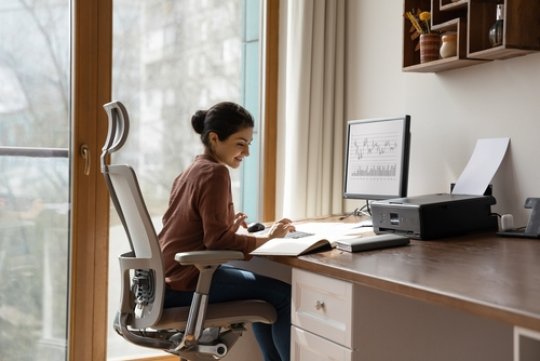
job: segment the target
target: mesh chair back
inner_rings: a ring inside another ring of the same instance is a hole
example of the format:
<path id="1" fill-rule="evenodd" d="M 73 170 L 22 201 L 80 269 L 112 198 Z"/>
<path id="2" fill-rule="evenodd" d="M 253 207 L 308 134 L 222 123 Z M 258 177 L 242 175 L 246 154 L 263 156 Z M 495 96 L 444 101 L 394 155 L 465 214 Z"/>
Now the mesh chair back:
<path id="1" fill-rule="evenodd" d="M 122 286 L 121 313 L 133 313 L 134 317 L 130 321 L 132 327 L 139 328 L 149 327 L 160 321 L 163 302 L 164 284 L 163 263 L 157 236 L 143 198 L 135 172 L 130 166 L 119 164 L 109 164 L 110 154 L 120 149 L 124 144 L 129 132 L 129 118 L 125 107 L 118 101 L 103 105 L 108 115 L 109 127 L 107 138 L 102 150 L 101 159 L 101 170 L 104 176 L 113 203 L 122 223 L 129 240 L 131 251 L 119 257 L 122 276 Z"/>

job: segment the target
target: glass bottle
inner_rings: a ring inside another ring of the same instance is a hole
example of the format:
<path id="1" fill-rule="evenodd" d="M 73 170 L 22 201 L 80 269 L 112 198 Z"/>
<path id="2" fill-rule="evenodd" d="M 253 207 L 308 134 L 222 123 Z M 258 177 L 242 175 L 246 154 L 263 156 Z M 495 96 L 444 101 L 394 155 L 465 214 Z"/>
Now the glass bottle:
<path id="1" fill-rule="evenodd" d="M 490 27 L 489 32 L 489 40 L 492 47 L 502 45 L 503 37 L 503 22 L 504 4 L 496 4 L 496 20 L 494 24 Z"/>

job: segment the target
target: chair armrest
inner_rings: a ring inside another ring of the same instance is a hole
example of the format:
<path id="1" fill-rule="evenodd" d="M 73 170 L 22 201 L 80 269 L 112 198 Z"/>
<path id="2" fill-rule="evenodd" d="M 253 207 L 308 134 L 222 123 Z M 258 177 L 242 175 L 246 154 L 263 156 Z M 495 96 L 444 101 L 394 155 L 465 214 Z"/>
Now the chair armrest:
<path id="1" fill-rule="evenodd" d="M 209 291 L 214 271 L 221 265 L 233 260 L 244 260 L 244 253 L 240 251 L 220 250 L 207 250 L 203 251 L 180 252 L 175 255 L 175 261 L 182 265 L 194 265 L 200 272 L 196 288 L 195 293 L 207 295 Z"/>
<path id="2" fill-rule="evenodd" d="M 239 251 L 206 250 L 202 251 L 182 252 L 175 255 L 175 261 L 182 265 L 193 265 L 200 271 L 195 291 L 193 295 L 186 327 L 182 341 L 179 348 L 190 348 L 197 344 L 198 340 L 202 333 L 204 322 L 206 318 L 206 313 L 208 302 L 208 296 L 214 272 L 220 265 L 232 260 L 240 260 L 244 259 L 244 254 Z"/>
<path id="3" fill-rule="evenodd" d="M 199 251 L 183 252 L 175 254 L 175 260 L 182 265 L 202 265 L 200 266 L 217 265 L 222 264 L 234 260 L 244 260 L 244 254 L 240 251 L 218 250 L 209 250 L 207 251 Z"/>

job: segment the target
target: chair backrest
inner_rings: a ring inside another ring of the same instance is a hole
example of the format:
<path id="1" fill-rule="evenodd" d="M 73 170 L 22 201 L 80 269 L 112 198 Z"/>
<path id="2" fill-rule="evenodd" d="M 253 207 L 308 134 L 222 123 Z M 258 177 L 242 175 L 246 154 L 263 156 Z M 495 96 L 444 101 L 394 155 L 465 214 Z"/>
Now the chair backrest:
<path id="1" fill-rule="evenodd" d="M 104 104 L 104 108 L 108 115 L 108 132 L 101 156 L 101 170 L 106 182 L 111 199 L 122 223 L 130 243 L 131 251 L 119 257 L 122 277 L 121 313 L 133 313 L 129 324 L 135 328 L 142 328 L 149 327 L 160 321 L 162 311 L 164 288 L 164 278 L 162 258 L 157 236 L 143 198 L 135 172 L 130 166 L 119 164 L 109 164 L 110 154 L 120 149 L 124 144 L 127 138 L 129 130 L 129 116 L 124 106 L 119 101 Z M 134 285 L 136 290 L 131 290 Z M 131 280 L 135 283 L 133 286 Z"/>

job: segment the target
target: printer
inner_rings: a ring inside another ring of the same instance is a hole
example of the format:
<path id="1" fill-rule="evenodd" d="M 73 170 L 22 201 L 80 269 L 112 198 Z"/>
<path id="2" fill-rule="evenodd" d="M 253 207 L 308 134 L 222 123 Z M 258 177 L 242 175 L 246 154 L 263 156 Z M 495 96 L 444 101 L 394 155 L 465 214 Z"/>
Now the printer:
<path id="1" fill-rule="evenodd" d="M 468 233 L 475 231 L 496 231 L 498 227 L 498 217 L 491 212 L 491 206 L 497 202 L 492 195 L 466 195 L 458 194 L 438 193 L 425 195 L 376 201 L 371 203 L 372 220 L 374 232 L 378 234 L 392 232 L 405 235 L 411 238 L 424 240 L 440 238 Z"/>

